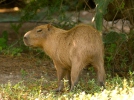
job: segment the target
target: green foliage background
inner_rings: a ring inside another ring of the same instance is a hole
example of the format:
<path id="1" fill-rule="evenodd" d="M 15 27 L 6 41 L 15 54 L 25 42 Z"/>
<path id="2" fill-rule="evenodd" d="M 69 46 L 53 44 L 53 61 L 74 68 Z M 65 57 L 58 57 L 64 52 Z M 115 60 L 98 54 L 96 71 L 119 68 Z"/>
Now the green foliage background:
<path id="1" fill-rule="evenodd" d="M 96 27 L 98 31 L 102 32 L 102 31 L 103 25 L 102 27 L 103 23 L 103 17 L 107 12 L 107 7 L 109 3 L 113 1 L 114 0 L 94 0 L 96 4 L 96 12 L 95 19 Z"/>

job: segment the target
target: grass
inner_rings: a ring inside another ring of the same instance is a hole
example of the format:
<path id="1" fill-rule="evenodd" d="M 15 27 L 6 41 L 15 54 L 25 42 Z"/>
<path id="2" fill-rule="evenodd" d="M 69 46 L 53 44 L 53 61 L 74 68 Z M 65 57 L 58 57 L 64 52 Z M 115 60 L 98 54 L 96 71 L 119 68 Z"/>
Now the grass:
<path id="1" fill-rule="evenodd" d="M 133 84 L 134 78 L 132 73 L 129 74 L 131 74 L 129 78 L 130 79 L 122 78 L 117 76 L 112 78 L 110 75 L 107 75 L 106 85 L 106 89 L 100 88 L 102 87 L 97 86 L 94 80 L 90 80 L 86 83 L 81 79 L 77 87 L 72 92 L 68 92 L 68 87 L 66 86 L 63 92 L 58 93 L 52 92 L 52 89 L 56 88 L 56 81 L 49 81 L 51 82 L 46 81 L 43 77 L 41 79 L 34 81 L 26 83 L 23 81 L 13 85 L 9 82 L 6 84 L 4 84 L 0 85 L 0 100 L 134 100 L 134 86 Z M 66 85 L 67 80 L 63 83 Z"/>

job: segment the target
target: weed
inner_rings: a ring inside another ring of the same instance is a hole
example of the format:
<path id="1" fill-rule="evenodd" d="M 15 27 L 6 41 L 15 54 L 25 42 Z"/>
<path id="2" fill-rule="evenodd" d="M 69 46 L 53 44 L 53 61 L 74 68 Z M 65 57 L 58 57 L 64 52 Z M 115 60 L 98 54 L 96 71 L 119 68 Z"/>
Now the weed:
<path id="1" fill-rule="evenodd" d="M 5 48 L 7 47 L 8 36 L 8 32 L 7 31 L 3 31 L 2 33 L 2 37 L 0 39 L 0 51 L 1 51 Z"/>
<path id="2" fill-rule="evenodd" d="M 20 70 L 22 77 L 22 78 L 26 77 L 28 73 L 23 69 L 21 69 L 21 72 Z"/>
<path id="3" fill-rule="evenodd" d="M 134 77 L 132 76 L 131 80 L 126 79 L 122 78 L 121 78 L 117 76 L 113 78 L 112 79 L 110 75 L 108 75 L 109 79 L 107 79 L 106 84 L 106 89 L 102 90 L 99 86 L 94 85 L 94 87 L 88 90 L 88 88 L 86 88 L 90 86 L 86 85 L 80 86 L 81 82 L 77 85 L 79 85 L 77 90 L 77 88 L 72 92 L 64 91 L 66 92 L 61 93 L 57 93 L 46 91 L 46 89 L 50 89 L 51 86 L 55 88 L 54 84 L 53 86 L 53 81 L 49 81 L 49 86 L 45 87 L 43 84 L 44 77 L 38 80 L 35 82 L 30 82 L 26 84 L 25 85 L 23 81 L 18 83 L 14 85 L 13 86 L 10 82 L 4 85 L 0 85 L 0 99 L 8 100 L 8 99 L 27 100 L 56 100 L 54 99 L 63 100 L 99 100 L 113 100 L 111 99 L 118 100 L 133 100 L 134 87 L 132 85 L 133 80 L 134 82 Z M 91 85 L 95 84 L 94 81 L 95 80 L 89 80 L 88 84 Z M 134 72 L 130 72 L 131 75 Z M 66 84 L 66 79 L 64 83 Z M 84 88 L 85 90 L 81 89 Z"/>
<path id="4" fill-rule="evenodd" d="M 6 55 L 17 56 L 21 56 L 21 54 L 23 50 L 22 48 L 15 47 L 13 48 L 6 48 L 8 49 L 1 51 Z"/>

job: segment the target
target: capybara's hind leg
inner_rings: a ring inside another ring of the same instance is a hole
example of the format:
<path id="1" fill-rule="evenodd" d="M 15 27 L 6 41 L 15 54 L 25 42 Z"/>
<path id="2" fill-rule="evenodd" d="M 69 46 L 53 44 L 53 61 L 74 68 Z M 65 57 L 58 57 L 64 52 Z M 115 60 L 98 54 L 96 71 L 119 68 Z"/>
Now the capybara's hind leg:
<path id="1" fill-rule="evenodd" d="M 97 70 L 97 74 L 99 85 L 104 87 L 105 89 L 105 79 L 106 77 L 104 67 L 100 66 L 100 69 Z"/>
<path id="2" fill-rule="evenodd" d="M 105 78 L 106 78 L 106 75 L 105 76 L 104 61 L 102 59 L 99 59 L 97 58 L 95 61 L 95 62 L 93 62 L 93 65 L 94 66 L 97 73 L 97 78 L 98 78 L 98 81 L 100 86 L 103 86 L 105 88 Z M 97 60 L 98 59 L 98 60 Z"/>

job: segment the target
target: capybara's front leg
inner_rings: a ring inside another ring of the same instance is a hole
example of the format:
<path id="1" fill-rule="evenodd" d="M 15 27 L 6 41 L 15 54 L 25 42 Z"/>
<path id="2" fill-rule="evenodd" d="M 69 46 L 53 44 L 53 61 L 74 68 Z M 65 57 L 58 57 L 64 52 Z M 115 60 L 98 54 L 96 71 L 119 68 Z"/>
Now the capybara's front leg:
<path id="1" fill-rule="evenodd" d="M 71 88 L 71 72 L 72 71 L 68 70 L 66 72 L 66 79 L 68 80 L 69 88 Z"/>
<path id="2" fill-rule="evenodd" d="M 57 70 L 58 83 L 58 87 L 55 91 L 55 92 L 59 92 L 63 90 L 64 84 L 63 79 L 66 73 L 67 72 L 63 69 L 59 67 Z"/>

